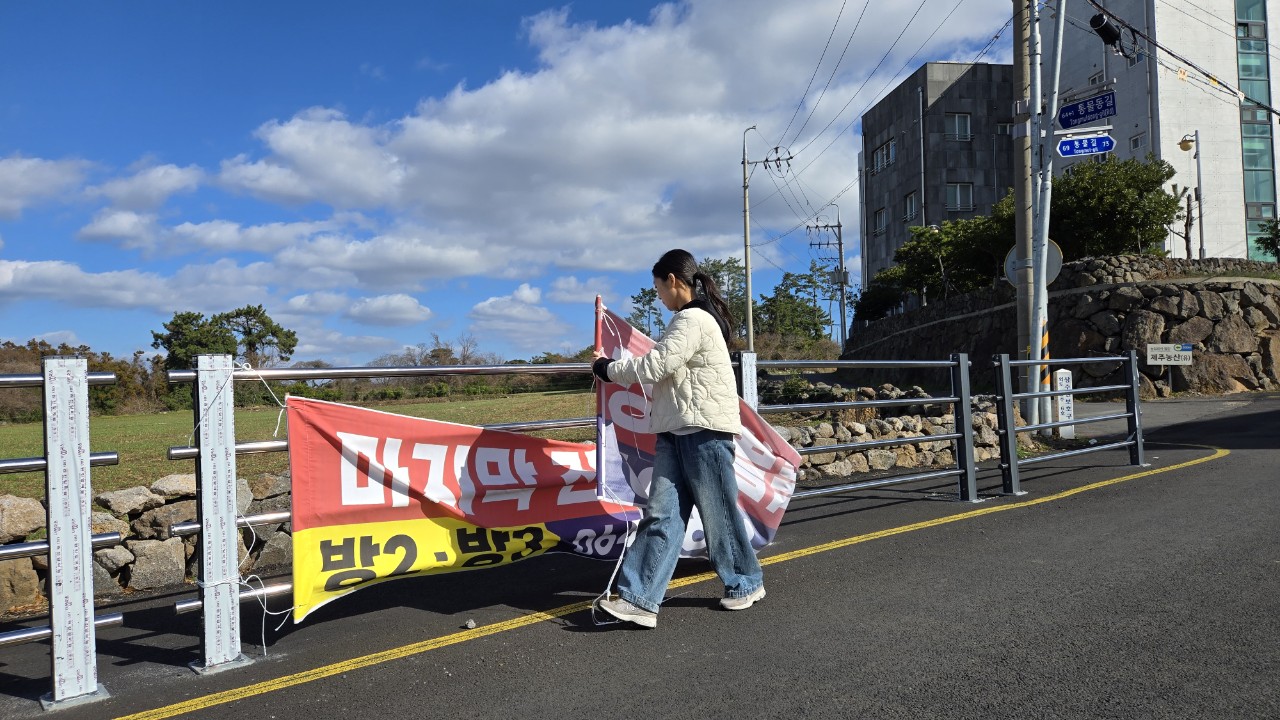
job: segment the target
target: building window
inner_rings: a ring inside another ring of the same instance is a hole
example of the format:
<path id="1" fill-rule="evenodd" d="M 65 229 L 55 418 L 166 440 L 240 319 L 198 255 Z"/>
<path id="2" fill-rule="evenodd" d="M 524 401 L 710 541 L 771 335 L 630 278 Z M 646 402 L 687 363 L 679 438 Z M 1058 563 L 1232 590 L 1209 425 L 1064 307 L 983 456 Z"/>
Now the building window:
<path id="1" fill-rule="evenodd" d="M 945 139 L 956 141 L 968 141 L 972 139 L 970 120 L 970 115 L 966 113 L 945 113 Z"/>
<path id="2" fill-rule="evenodd" d="M 1244 137 L 1242 141 L 1243 151 L 1243 167 L 1247 170 L 1260 170 L 1269 169 L 1274 165 L 1271 139 L 1259 137 Z"/>
<path id="3" fill-rule="evenodd" d="M 872 172 L 877 173 L 883 170 L 889 165 L 896 161 L 896 139 L 892 139 L 876 148 L 873 154 L 873 163 Z"/>
<path id="4" fill-rule="evenodd" d="M 949 211 L 970 211 L 974 210 L 973 198 L 973 185 L 970 183 L 948 183 L 947 188 L 946 209 Z"/>
<path id="5" fill-rule="evenodd" d="M 1013 132 L 1013 123 L 997 123 L 996 128 L 996 134 L 1000 136 L 1011 136 Z"/>
<path id="6" fill-rule="evenodd" d="M 916 219 L 919 213 L 919 200 L 917 192 L 913 192 L 905 196 L 904 203 L 904 210 L 903 221 L 906 222 Z"/>
<path id="7" fill-rule="evenodd" d="M 1138 133 L 1130 138 L 1130 151 L 1138 151 L 1147 145 L 1147 138 L 1146 133 Z"/>
<path id="8" fill-rule="evenodd" d="M 1102 72 L 1100 71 L 1088 77 L 1088 85 L 1092 86 L 1102 84 L 1104 76 Z"/>
<path id="9" fill-rule="evenodd" d="M 1134 48 L 1133 54 L 1127 58 L 1128 66 L 1132 67 L 1144 61 L 1145 59 L 1145 51 L 1140 48 Z"/>
<path id="10" fill-rule="evenodd" d="M 887 214 L 885 209 L 882 208 L 875 211 L 874 215 L 872 235 L 879 236 L 885 234 L 887 227 Z"/>

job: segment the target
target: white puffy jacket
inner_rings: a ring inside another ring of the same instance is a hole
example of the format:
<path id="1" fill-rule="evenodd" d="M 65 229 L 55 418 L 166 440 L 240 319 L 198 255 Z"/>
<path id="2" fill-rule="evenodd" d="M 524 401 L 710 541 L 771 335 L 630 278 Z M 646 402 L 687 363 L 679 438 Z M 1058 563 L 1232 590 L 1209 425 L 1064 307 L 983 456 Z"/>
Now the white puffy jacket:
<path id="1" fill-rule="evenodd" d="M 640 383 L 653 385 L 650 431 L 655 433 L 672 431 L 691 426 L 737 434 L 741 431 L 739 401 L 730 357 L 720 326 L 713 315 L 691 303 L 675 314 L 655 347 L 644 356 L 611 362 L 606 370 L 610 379 L 624 385 Z"/>

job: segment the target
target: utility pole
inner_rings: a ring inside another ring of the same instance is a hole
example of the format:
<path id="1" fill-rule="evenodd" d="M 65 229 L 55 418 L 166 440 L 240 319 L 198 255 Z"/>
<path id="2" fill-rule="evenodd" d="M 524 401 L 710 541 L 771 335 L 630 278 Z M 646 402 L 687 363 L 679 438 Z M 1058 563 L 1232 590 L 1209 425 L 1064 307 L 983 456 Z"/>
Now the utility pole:
<path id="1" fill-rule="evenodd" d="M 763 164 L 767 171 L 772 163 L 779 175 L 783 174 L 783 164 L 790 170 L 790 162 L 793 158 L 789 150 L 783 158 L 781 147 L 776 147 L 767 155 L 765 160 L 751 161 L 747 160 L 747 133 L 757 128 L 754 124 L 743 132 L 742 157 L 744 236 L 744 244 L 745 296 L 746 300 L 745 321 L 747 340 L 746 352 L 754 353 L 753 303 L 751 276 L 750 217 L 749 202 L 749 170 L 751 165 Z"/>
<path id="2" fill-rule="evenodd" d="M 1034 107 L 1030 89 L 1032 73 L 1029 54 L 1031 30 L 1030 0 L 1013 0 L 1015 34 L 1014 39 L 1014 72 L 1015 88 L 1020 99 L 1016 105 L 1015 170 L 1014 194 L 1015 206 L 1015 274 L 1017 290 L 1017 354 L 1022 360 L 1030 356 L 1033 282 L 1032 261 L 1033 252 L 1032 233 L 1032 140 L 1028 121 L 1039 109 Z M 1019 374 L 1023 391 L 1028 393 L 1034 389 L 1028 379 L 1036 376 L 1024 367 Z"/>
<path id="3" fill-rule="evenodd" d="M 839 339 L 841 351 L 843 353 L 847 338 L 847 327 L 845 290 L 848 280 L 845 264 L 842 236 L 842 227 L 839 217 L 839 209 L 837 205 L 837 220 L 835 224 L 823 224 L 807 225 L 806 230 L 827 231 L 835 230 L 836 244 L 838 256 L 838 268 L 836 272 L 835 283 L 838 295 L 840 328 L 839 333 Z M 809 243 L 814 247 L 830 247 L 830 241 Z"/>

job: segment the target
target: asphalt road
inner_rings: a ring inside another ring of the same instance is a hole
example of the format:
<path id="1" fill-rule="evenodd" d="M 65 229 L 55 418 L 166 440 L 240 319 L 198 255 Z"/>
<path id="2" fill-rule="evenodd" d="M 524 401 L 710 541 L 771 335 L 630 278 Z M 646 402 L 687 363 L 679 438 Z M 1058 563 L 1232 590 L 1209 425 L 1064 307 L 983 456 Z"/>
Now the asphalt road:
<path id="1" fill-rule="evenodd" d="M 595 626 L 583 605 L 603 589 L 612 566 L 567 556 L 546 556 L 501 569 L 401 580 L 342 599 L 281 630 L 254 605 L 244 615 L 247 666 L 199 677 L 186 668 L 198 656 L 199 616 L 172 614 L 173 596 L 124 605 L 126 626 L 101 630 L 99 673 L 110 699 L 46 714 L 35 700 L 49 689 L 48 646 L 39 644 L 0 649 L 0 718 L 333 718 L 984 718 L 1280 718 L 1280 471 L 1276 470 L 1280 396 L 1256 395 L 1146 403 L 1147 468 L 1127 466 L 1128 452 L 1114 450 L 1031 465 L 1023 470 L 1023 497 L 1001 497 L 999 474 L 988 468 L 980 475 L 983 502 L 960 503 L 948 485 L 898 486 L 794 502 L 774 545 L 764 552 L 768 598 L 745 613 L 716 610 L 721 588 L 701 562 L 682 563 L 655 630 Z M 1080 435 L 1105 437 L 1119 425 L 1082 426 Z M 1116 406 L 1079 405 L 1082 417 L 1113 413 Z"/>

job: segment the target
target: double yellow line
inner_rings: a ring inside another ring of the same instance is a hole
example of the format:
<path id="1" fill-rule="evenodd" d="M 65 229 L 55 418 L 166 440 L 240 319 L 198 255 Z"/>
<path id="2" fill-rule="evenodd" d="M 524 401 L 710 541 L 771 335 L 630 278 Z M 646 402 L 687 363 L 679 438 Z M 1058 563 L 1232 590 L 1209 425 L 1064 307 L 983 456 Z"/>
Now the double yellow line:
<path id="1" fill-rule="evenodd" d="M 159 720 L 300 685 L 325 678 L 527 626 L 591 609 L 592 601 L 582 601 L 543 612 L 536 612 L 501 622 L 422 641 L 246 686 L 203 696 L 179 703 L 122 717 L 116 720 Z M 1059 500 L 1082 493 L 1129 481 L 1185 468 L 1219 459 L 1229 454 L 1229 450 L 1205 447 L 1215 453 L 1198 459 L 1089 484 L 1047 496 L 1010 504 L 994 505 L 935 519 L 865 534 L 762 558 L 761 565 L 772 565 L 884 538 L 993 514 Z M 678 588 L 714 579 L 716 575 L 712 571 L 673 580 L 669 587 Z"/>

